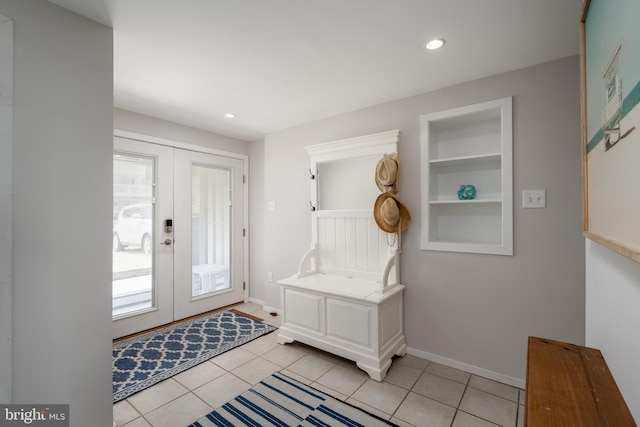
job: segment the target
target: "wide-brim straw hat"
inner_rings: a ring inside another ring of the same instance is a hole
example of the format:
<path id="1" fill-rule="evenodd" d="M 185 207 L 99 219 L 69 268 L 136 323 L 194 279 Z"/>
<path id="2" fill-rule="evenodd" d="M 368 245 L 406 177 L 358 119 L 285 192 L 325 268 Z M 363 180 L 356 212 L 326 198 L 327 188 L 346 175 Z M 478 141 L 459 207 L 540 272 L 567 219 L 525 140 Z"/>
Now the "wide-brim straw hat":
<path id="1" fill-rule="evenodd" d="M 373 213 L 374 218 L 380 229 L 389 233 L 397 233 L 401 232 L 407 228 L 411 220 L 410 213 L 404 204 L 396 195 L 391 192 L 385 192 L 378 196 L 374 204 Z"/>
<path id="2" fill-rule="evenodd" d="M 376 166 L 375 179 L 376 184 L 382 192 L 390 192 L 397 193 L 397 183 L 399 175 L 399 169 L 400 167 L 397 153 L 390 153 L 379 160 Z"/>

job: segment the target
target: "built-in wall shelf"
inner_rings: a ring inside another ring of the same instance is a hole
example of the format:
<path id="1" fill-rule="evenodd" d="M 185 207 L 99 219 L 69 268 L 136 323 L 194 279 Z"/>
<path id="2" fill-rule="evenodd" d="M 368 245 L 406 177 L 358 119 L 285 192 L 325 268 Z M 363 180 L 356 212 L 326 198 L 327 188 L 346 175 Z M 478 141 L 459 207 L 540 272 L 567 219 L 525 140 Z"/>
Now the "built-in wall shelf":
<path id="1" fill-rule="evenodd" d="M 435 159 L 429 160 L 429 163 L 433 165 L 444 164 L 444 165 L 451 164 L 461 164 L 478 162 L 484 160 L 490 161 L 494 160 L 500 161 L 502 157 L 500 153 L 492 153 L 490 154 L 479 155 L 473 156 L 465 156 L 448 158 L 440 159 Z"/>
<path id="2" fill-rule="evenodd" d="M 509 255 L 513 255 L 512 139 L 512 100 L 510 97 L 421 116 L 422 210 L 422 226 L 421 247 L 425 250 L 434 250 Z M 473 185 L 477 190 L 477 196 L 471 200 L 459 200 L 457 193 L 461 185 Z"/>
<path id="3" fill-rule="evenodd" d="M 473 200 L 437 200 L 431 201 L 428 203 L 433 204 L 468 204 L 489 203 L 494 203 L 501 204 L 502 202 L 501 200 L 497 199 L 486 199 L 482 200 L 477 199 Z"/>

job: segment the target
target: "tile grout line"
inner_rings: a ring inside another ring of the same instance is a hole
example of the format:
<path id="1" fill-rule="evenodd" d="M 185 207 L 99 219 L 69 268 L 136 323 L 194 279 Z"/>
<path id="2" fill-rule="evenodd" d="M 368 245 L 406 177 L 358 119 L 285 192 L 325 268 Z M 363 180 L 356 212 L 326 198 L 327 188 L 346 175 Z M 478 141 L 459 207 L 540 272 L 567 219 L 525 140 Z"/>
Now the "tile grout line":
<path id="1" fill-rule="evenodd" d="M 412 424 L 402 419 L 403 418 L 396 417 L 396 414 L 411 392 L 422 376 L 426 371 L 426 370 L 431 363 L 431 361 L 428 361 L 428 362 L 425 366 L 421 371 L 417 378 L 410 388 L 409 388 L 407 393 L 402 400 L 391 416 L 390 421 L 392 417 L 393 418 L 396 418 L 408 424 Z"/>
<path id="2" fill-rule="evenodd" d="M 455 409 L 454 415 L 450 424 L 450 427 L 454 425 L 457 415 L 461 412 L 471 416 L 476 417 L 493 425 L 498 425 L 479 416 L 462 410 L 461 405 L 465 395 L 472 389 L 482 392 L 494 397 L 517 404 L 516 411 L 515 426 L 518 427 L 518 416 L 522 411 L 524 405 L 520 405 L 522 390 L 514 386 L 517 391 L 517 397 L 515 402 L 512 400 L 482 389 L 472 386 L 471 381 L 474 375 L 468 372 L 469 376 L 465 383 L 459 383 L 464 385 L 464 390 L 459 401 L 455 407 L 449 406 Z M 405 388 L 393 383 L 384 380 L 379 382 L 395 386 L 403 389 L 407 392 L 390 415 L 382 410 L 379 411 L 389 418 L 386 419 L 391 422 L 394 418 L 408 425 L 412 424 L 396 416 L 400 408 L 408 398 L 409 394 L 414 393 L 418 395 L 446 405 L 446 404 L 417 392 L 413 391 L 421 377 L 426 373 L 451 381 L 457 382 L 445 376 L 435 373 L 427 372 L 427 370 L 434 362 L 425 359 L 427 363 L 424 368 L 420 369 L 416 379 L 409 385 Z M 147 416 L 151 413 L 163 407 L 172 403 L 181 398 L 190 394 L 203 404 L 208 408 L 212 408 L 210 404 L 194 392 L 194 390 L 205 385 L 221 376 L 219 376 L 192 389 L 181 382 L 174 378 L 175 382 L 186 388 L 187 392 L 165 403 L 159 407 L 152 410 L 147 414 L 143 414 L 130 402 L 128 398 L 125 400 L 139 416 L 128 421 L 127 424 L 141 418 L 146 422 L 153 426 Z M 312 386 L 324 375 L 328 372 L 341 364 L 332 359 L 330 355 L 326 358 L 305 349 L 303 356 L 297 358 L 284 366 L 277 364 L 278 368 L 275 372 L 281 372 L 288 369 L 293 365 L 298 362 L 306 356 L 313 355 L 332 362 L 332 366 L 328 369 L 318 378 L 312 379 L 292 371 L 301 377 L 311 382 Z M 337 393 L 346 397 L 343 401 L 346 402 L 350 399 L 363 405 L 368 406 L 367 404 L 353 397 L 368 381 L 369 376 L 348 395 L 344 394 L 339 390 L 334 390 L 334 387 L 324 386 L 329 390 L 333 390 Z M 254 357 L 250 360 L 234 368 L 237 369 L 256 359 L 260 359 L 260 361 L 269 361 L 261 356 L 280 347 L 276 347 L 264 353 L 259 355 L 249 351 Z M 253 385 L 232 372 L 215 363 L 212 358 L 210 362 L 216 366 L 220 367 L 225 372 L 230 374 L 237 379 L 248 384 L 250 389 Z M 406 367 L 413 367 L 407 364 Z M 215 410 L 218 408 L 214 408 L 210 410 Z M 503 383 L 495 382 L 499 384 Z M 486 379 L 492 381 L 494 380 Z"/>
<path id="3" fill-rule="evenodd" d="M 194 395 L 197 399 L 201 401 L 210 408 L 212 408 L 210 405 L 194 392 L 194 389 L 189 388 L 176 379 L 174 379 L 177 383 L 181 385 L 187 389 L 187 393 L 181 395 L 162 405 L 158 408 L 153 409 L 146 414 L 141 414 L 139 410 L 130 402 L 128 402 L 141 417 L 145 419 L 145 421 L 150 422 L 146 415 L 164 406 L 169 404 L 182 397 L 188 394 Z M 503 398 L 503 397 L 478 389 L 469 385 L 472 377 L 472 376 L 471 374 L 465 384 L 465 389 L 462 394 L 461 398 L 456 407 L 455 406 L 456 411 L 452 420 L 452 426 L 458 411 L 466 413 L 472 416 L 477 417 L 493 424 L 495 424 L 490 421 L 473 414 L 470 414 L 460 409 L 460 406 L 466 392 L 471 388 L 475 390 L 481 391 L 496 397 L 512 402 L 511 400 Z M 406 394 L 396 408 L 393 413 L 389 414 L 389 421 L 394 417 L 407 423 L 411 424 L 406 421 L 400 418 L 396 417 L 396 414 L 402 404 L 406 399 L 412 391 L 421 376 L 426 372 L 428 367 L 432 363 L 430 362 L 421 370 L 417 380 L 413 382 L 410 388 L 406 389 L 407 393 Z M 350 394 L 345 401 L 352 399 L 358 402 L 362 403 L 366 405 L 366 402 L 361 402 L 352 396 L 366 383 L 368 379 L 367 379 Z M 232 372 L 223 367 L 224 372 L 232 375 L 236 378 L 246 383 L 251 387 L 252 385 Z M 283 367 L 281 366 L 278 372 L 289 368 L 293 364 L 297 361 L 301 359 L 301 358 Z M 443 376 L 432 373 L 429 374 L 453 381 Z M 313 380 L 303 375 L 301 376 L 313 382 L 317 382 L 317 379 Z M 519 410 L 519 401 L 515 403 L 518 404 L 518 409 L 516 412 L 516 426 L 517 424 L 517 414 Z M 255 357 L 251 360 L 259 359 L 264 360 L 259 356 L 254 354 Z M 334 364 L 332 367 L 327 370 L 327 372 L 334 368 L 338 364 Z M 233 369 L 236 369 L 244 365 L 249 362 L 246 362 Z M 395 385 L 395 384 L 387 382 L 387 384 Z M 342 394 L 340 391 L 334 390 L 339 393 Z M 215 364 L 212 358 L 211 362 Z M 430 399 L 432 399 L 427 396 L 423 396 Z M 421 395 L 420 393 L 414 392 L 419 395 Z M 218 408 L 214 408 L 211 410 L 215 410 Z M 330 386 L 329 389 L 333 390 Z M 200 387 L 205 384 L 198 386 Z M 312 353 L 307 353 L 308 355 Z M 438 402 L 437 400 L 434 401 Z"/>
<path id="4" fill-rule="evenodd" d="M 469 386 L 472 376 L 470 373 L 469 377 L 465 383 L 465 388 L 455 409 L 454 417 L 451 421 L 450 427 L 452 427 L 457 417 L 459 412 L 465 412 L 460 409 L 460 407 L 466 393 L 470 386 Z"/>
<path id="5" fill-rule="evenodd" d="M 474 374 L 470 374 L 470 376 L 464 391 L 461 399 L 456 410 L 456 416 L 458 411 L 459 411 L 472 416 L 478 418 L 491 424 L 499 427 L 500 425 L 495 423 L 476 414 L 470 413 L 459 408 L 465 395 L 468 389 L 472 389 L 509 402 L 516 404 L 516 412 L 515 423 L 514 427 L 517 427 L 518 420 L 519 404 L 520 389 L 514 387 L 518 392 L 518 397 L 515 402 L 511 400 L 490 392 L 474 387 L 470 385 L 471 380 Z M 491 381 L 501 384 L 503 384 L 496 381 L 486 378 Z M 480 378 L 485 378 L 477 375 L 476 376 Z"/>

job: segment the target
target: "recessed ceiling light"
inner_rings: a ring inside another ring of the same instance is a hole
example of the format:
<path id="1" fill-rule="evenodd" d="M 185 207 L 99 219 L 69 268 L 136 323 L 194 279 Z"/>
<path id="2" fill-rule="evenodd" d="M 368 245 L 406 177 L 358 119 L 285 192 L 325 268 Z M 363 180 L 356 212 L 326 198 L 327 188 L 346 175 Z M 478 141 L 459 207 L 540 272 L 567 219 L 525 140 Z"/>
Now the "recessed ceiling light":
<path id="1" fill-rule="evenodd" d="M 226 113 L 224 116 L 227 118 L 235 118 L 235 114 L 231 113 Z"/>
<path id="2" fill-rule="evenodd" d="M 436 39 L 431 40 L 425 44 L 426 49 L 431 50 L 439 49 L 445 45 L 445 40 L 441 38 L 434 38 Z"/>

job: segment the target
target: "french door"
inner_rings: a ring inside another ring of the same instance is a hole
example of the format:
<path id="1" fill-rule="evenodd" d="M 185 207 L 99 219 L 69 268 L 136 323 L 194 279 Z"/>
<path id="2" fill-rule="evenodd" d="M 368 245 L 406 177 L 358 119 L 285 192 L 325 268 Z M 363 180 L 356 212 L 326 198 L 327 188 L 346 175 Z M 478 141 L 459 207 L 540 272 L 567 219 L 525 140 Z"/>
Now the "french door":
<path id="1" fill-rule="evenodd" d="M 113 252 L 113 337 L 121 337 L 244 300 L 246 293 L 244 283 L 245 262 L 244 257 L 244 163 L 242 159 L 171 147 L 163 145 L 116 137 L 114 141 Z"/>

